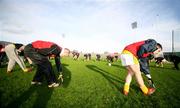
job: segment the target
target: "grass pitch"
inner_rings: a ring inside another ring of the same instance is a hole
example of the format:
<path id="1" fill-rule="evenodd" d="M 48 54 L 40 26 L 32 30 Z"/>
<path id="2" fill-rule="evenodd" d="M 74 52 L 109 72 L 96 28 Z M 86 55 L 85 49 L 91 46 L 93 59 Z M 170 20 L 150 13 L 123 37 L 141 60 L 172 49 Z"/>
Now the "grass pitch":
<path id="1" fill-rule="evenodd" d="M 62 60 L 64 75 L 64 83 L 60 87 L 52 89 L 47 87 L 46 81 L 45 80 L 41 86 L 32 86 L 30 83 L 32 79 L 36 69 L 34 69 L 32 73 L 23 73 L 21 69 L 17 65 L 12 74 L 6 74 L 6 67 L 0 69 L 0 107 L 2 108 L 6 107 L 17 108 L 61 108 L 59 107 L 66 108 L 118 108 L 122 107 L 139 108 L 143 107 L 152 108 L 163 108 L 180 107 L 180 71 L 174 70 L 170 67 L 174 67 L 170 64 L 167 64 L 162 68 L 155 67 L 153 63 L 152 63 L 150 68 L 152 76 L 156 86 L 156 91 L 153 95 L 149 96 L 144 96 L 140 90 L 134 78 L 131 84 L 130 92 L 128 96 L 124 96 L 121 91 L 122 91 L 125 77 L 127 73 L 124 67 L 122 67 L 120 62 L 113 62 L 112 66 L 108 66 L 106 61 L 87 61 L 79 60 L 75 61 L 70 58 L 63 58 Z M 52 61 L 53 66 L 55 71 L 54 61 Z"/>

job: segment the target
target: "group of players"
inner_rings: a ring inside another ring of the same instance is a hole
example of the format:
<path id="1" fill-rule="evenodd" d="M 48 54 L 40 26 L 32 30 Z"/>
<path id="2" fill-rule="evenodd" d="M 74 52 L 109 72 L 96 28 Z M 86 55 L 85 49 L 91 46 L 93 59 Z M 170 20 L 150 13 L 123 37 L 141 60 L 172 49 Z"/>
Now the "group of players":
<path id="1" fill-rule="evenodd" d="M 64 50 L 66 49 L 64 49 L 55 43 L 51 42 L 43 41 L 40 40 L 32 42 L 26 46 L 21 44 L 0 41 L 0 60 L 2 60 L 4 53 L 6 54 L 9 60 L 7 69 L 7 73 L 11 73 L 16 62 L 18 63 L 21 68 L 24 72 L 28 72 L 32 70 L 32 65 L 37 65 L 36 72 L 31 83 L 33 85 L 41 85 L 44 75 L 46 79 L 48 84 L 48 88 L 54 87 L 58 87 L 59 85 L 55 74 L 53 70 L 52 65 L 49 60 L 48 56 L 53 56 L 55 61 L 56 67 L 59 74 L 58 79 L 61 79 L 63 82 L 63 73 L 61 61 L 61 56 L 63 56 L 65 51 Z M 127 75 L 125 79 L 125 82 L 123 92 L 124 95 L 128 95 L 131 81 L 133 76 L 135 76 L 136 80 L 139 85 L 140 88 L 145 95 L 150 95 L 155 92 L 155 87 L 152 79 L 150 74 L 149 65 L 149 56 L 155 54 L 160 53 L 158 52 L 162 51 L 162 46 L 153 39 L 150 39 L 142 41 L 133 43 L 125 47 L 120 56 L 122 65 L 123 67 L 124 65 L 127 71 Z M 148 79 L 150 85 L 149 89 L 144 83 L 144 81 L 142 77 L 141 72 L 145 74 Z M 23 53 L 24 57 L 28 60 L 30 64 L 29 68 L 26 67 L 23 60 L 22 61 L 21 55 Z M 78 51 L 74 50 L 72 53 L 75 60 L 79 58 L 80 54 Z M 113 56 L 109 55 L 108 54 L 107 59 L 109 63 L 113 62 L 113 58 L 118 59 L 118 56 Z M 85 60 L 91 60 L 91 53 L 86 53 L 88 54 L 84 54 Z M 101 56 L 102 55 L 98 54 L 96 56 L 96 60 L 100 60 Z"/>
<path id="2" fill-rule="evenodd" d="M 24 72 L 30 72 L 32 69 L 32 65 L 36 65 L 37 69 L 36 68 L 36 72 L 31 83 L 33 85 L 41 85 L 42 83 L 42 82 L 44 75 L 47 81 L 48 85 L 49 88 L 53 87 L 57 87 L 59 86 L 59 82 L 58 84 L 57 79 L 53 70 L 52 64 L 51 64 L 49 60 L 49 56 L 53 56 L 55 61 L 56 67 L 59 74 L 59 79 L 62 79 L 62 69 L 61 65 L 60 56 L 62 49 L 61 47 L 56 44 L 52 42 L 42 41 L 35 41 L 25 46 L 26 45 L 14 43 L 2 41 L 0 41 L 0 55 L 1 53 L 0 57 L 2 61 L 6 53 L 7 56 L 9 61 L 8 63 L 7 72 L 8 74 L 12 73 L 15 63 L 19 63 L 18 64 Z M 24 61 L 21 56 L 22 52 L 24 56 L 29 62 L 30 66 L 28 69 L 25 65 L 24 62 Z"/>

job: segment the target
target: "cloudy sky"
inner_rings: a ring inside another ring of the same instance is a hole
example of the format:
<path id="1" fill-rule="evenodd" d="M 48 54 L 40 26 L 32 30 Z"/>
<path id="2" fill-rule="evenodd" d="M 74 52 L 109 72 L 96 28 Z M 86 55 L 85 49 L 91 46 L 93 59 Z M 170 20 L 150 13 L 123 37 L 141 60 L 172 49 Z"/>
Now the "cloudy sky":
<path id="1" fill-rule="evenodd" d="M 87 52 L 96 52 L 101 53 L 105 51 L 114 52 L 120 52 L 126 45 L 136 41 L 153 38 L 163 45 L 165 51 L 171 51 L 171 40 L 172 30 L 174 30 L 175 38 L 175 50 L 180 52 L 180 12 L 179 14 L 180 6 L 180 0 L 0 0 L 0 40 L 2 40 L 14 42 L 18 42 L 26 44 L 36 40 L 41 40 L 52 41 L 60 45 L 72 49 L 70 50 L 76 49 L 80 51 Z M 137 23 L 137 28 L 132 30 L 131 23 L 136 21 Z"/>

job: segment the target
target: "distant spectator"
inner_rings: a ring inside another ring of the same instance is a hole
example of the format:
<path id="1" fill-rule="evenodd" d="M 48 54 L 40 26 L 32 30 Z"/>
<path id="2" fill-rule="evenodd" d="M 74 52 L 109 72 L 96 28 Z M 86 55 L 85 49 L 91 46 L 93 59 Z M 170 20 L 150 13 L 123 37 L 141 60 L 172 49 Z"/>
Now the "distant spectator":
<path id="1" fill-rule="evenodd" d="M 179 70 L 179 66 L 178 65 L 180 62 L 180 57 L 176 55 L 171 55 L 171 57 L 170 58 L 173 63 L 175 68 L 178 70 Z"/>
<path id="2" fill-rule="evenodd" d="M 163 67 L 163 63 L 164 57 L 162 50 L 161 52 L 155 55 L 154 56 L 156 66 L 157 66 L 161 65 L 159 66 Z"/>
<path id="3" fill-rule="evenodd" d="M 73 53 L 73 58 L 74 60 L 78 60 L 78 59 L 80 55 L 80 54 L 77 50 L 73 50 L 72 55 Z"/>
<path id="4" fill-rule="evenodd" d="M 115 61 L 117 61 L 119 56 L 118 52 L 116 52 L 112 55 L 114 55 Z"/>
<path id="5" fill-rule="evenodd" d="M 118 59 L 118 55 L 113 56 L 115 57 L 115 61 L 119 60 Z"/>
<path id="6" fill-rule="evenodd" d="M 88 54 L 84 54 L 84 60 L 87 60 L 88 58 Z"/>
<path id="7" fill-rule="evenodd" d="M 106 56 L 107 62 L 108 60 L 108 64 L 110 67 L 112 62 L 113 64 L 114 59 L 114 55 L 110 54 Z"/>
<path id="8" fill-rule="evenodd" d="M 91 53 L 88 53 L 89 60 L 91 60 Z"/>
<path id="9" fill-rule="evenodd" d="M 70 54 L 70 50 L 68 48 L 64 48 L 64 55 L 62 56 L 69 56 Z"/>
<path id="10" fill-rule="evenodd" d="M 91 60 L 91 54 L 90 53 L 86 53 L 85 55 L 84 53 L 84 57 L 85 59 L 83 60 L 89 61 L 87 60 Z"/>
<path id="11" fill-rule="evenodd" d="M 101 55 L 100 54 L 96 54 L 96 60 L 99 61 L 100 61 Z"/>

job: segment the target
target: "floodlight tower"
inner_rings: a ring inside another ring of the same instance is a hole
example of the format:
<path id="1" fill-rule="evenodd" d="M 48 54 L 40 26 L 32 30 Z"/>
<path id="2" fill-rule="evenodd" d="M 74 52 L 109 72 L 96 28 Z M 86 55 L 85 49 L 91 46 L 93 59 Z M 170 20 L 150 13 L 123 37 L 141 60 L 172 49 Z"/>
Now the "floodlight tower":
<path id="1" fill-rule="evenodd" d="M 172 30 L 172 53 L 174 53 L 174 30 Z"/>
<path id="2" fill-rule="evenodd" d="M 180 28 L 177 28 L 172 30 L 172 53 L 175 53 L 177 50 L 175 49 L 175 45 L 176 43 L 174 41 L 176 41 L 176 42 L 180 40 L 177 40 L 177 37 L 180 37 L 178 36 L 179 35 L 179 33 L 177 33 L 178 32 L 180 31 Z M 176 35 L 176 38 L 175 35 Z M 176 34 L 175 34 L 176 33 Z M 179 39 L 179 38 L 178 39 Z"/>

